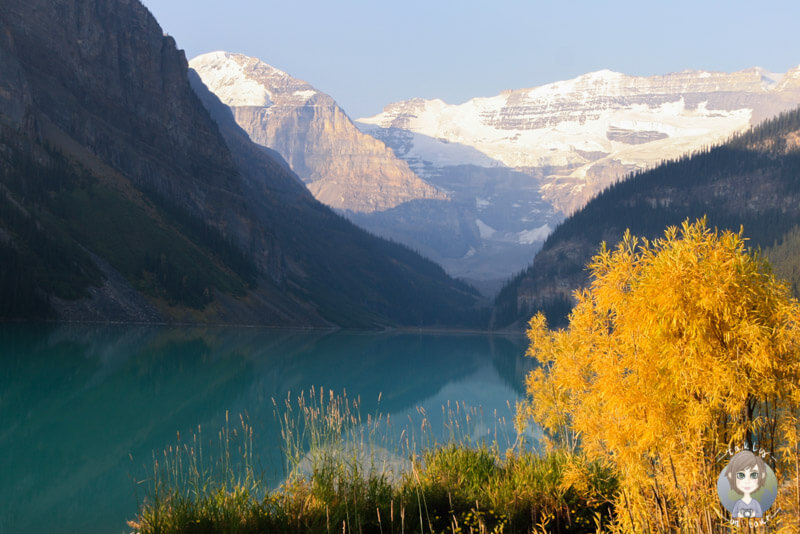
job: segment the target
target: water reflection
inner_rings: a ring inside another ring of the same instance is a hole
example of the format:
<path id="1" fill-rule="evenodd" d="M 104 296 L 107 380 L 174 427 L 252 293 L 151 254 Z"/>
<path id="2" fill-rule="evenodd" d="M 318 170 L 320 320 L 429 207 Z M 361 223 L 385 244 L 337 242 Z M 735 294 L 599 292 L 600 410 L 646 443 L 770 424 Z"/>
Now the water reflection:
<path id="1" fill-rule="evenodd" d="M 136 511 L 137 481 L 145 478 L 153 453 L 176 441 L 177 432 L 186 437 L 201 427 L 211 436 L 224 424 L 225 413 L 246 413 L 254 429 L 264 472 L 277 481 L 281 476 L 279 431 L 273 415 L 273 401 L 319 386 L 361 397 L 362 413 L 383 412 L 398 420 L 415 414 L 417 406 L 425 406 L 433 426 L 440 425 L 441 405 L 461 401 L 486 411 L 504 410 L 523 394 L 524 375 L 532 363 L 524 358 L 525 339 L 471 335 L 440 335 L 400 333 L 370 334 L 223 328 L 184 328 L 112 326 L 2 326 L 0 334 L 0 533 L 52 531 L 89 533 L 126 531 L 124 521 Z"/>

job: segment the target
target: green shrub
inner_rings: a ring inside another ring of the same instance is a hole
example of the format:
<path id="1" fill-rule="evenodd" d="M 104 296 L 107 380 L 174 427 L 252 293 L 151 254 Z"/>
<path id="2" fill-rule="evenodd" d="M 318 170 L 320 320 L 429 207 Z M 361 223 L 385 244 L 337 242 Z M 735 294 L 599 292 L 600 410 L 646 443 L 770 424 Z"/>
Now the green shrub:
<path id="1" fill-rule="evenodd" d="M 435 443 L 416 455 L 409 444 L 395 456 L 407 455 L 408 462 L 387 467 L 379 421 L 385 421 L 380 415 L 361 420 L 357 401 L 350 402 L 345 396 L 325 396 L 322 390 L 275 410 L 282 423 L 288 476 L 279 487 L 268 491 L 252 467 L 252 432 L 244 419 L 234 432 L 227 425 L 219 435 L 219 457 L 205 458 L 197 436 L 188 444 L 169 449 L 155 461 L 150 487 L 136 520 L 130 523 L 143 534 L 286 532 L 308 533 L 349 532 L 369 533 L 488 532 L 592 532 L 610 520 L 610 504 L 617 488 L 614 475 L 598 463 L 589 463 L 580 455 L 555 450 L 542 455 L 519 446 L 501 454 L 497 445 L 470 445 L 470 441 Z"/>

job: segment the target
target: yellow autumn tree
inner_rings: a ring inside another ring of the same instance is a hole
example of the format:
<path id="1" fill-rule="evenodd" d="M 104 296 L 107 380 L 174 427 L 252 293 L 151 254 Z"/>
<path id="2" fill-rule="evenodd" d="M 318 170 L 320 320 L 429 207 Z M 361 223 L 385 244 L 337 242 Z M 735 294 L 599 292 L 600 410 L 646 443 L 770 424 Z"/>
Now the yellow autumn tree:
<path id="1" fill-rule="evenodd" d="M 726 516 L 716 494 L 716 480 L 728 461 L 728 448 L 757 445 L 767 450 L 779 476 L 797 477 L 797 417 L 800 398 L 800 308 L 784 284 L 774 278 L 766 262 L 747 249 L 742 233 L 710 231 L 704 219 L 667 229 L 663 238 L 652 241 L 635 238 L 628 231 L 614 251 L 603 245 L 589 265 L 592 280 L 588 288 L 576 293 L 577 303 L 564 330 L 550 331 L 541 313 L 529 321 L 530 355 L 539 359 L 542 366 L 527 377 L 529 400 L 518 407 L 518 425 L 533 417 L 551 439 L 567 447 L 579 447 L 590 459 L 610 462 L 621 480 L 615 507 L 615 528 L 622 532 L 718 532 Z M 791 492 L 795 485 L 782 484 L 781 493 Z M 790 505 L 795 495 L 780 497 Z M 784 524 L 793 517 L 784 513 Z"/>

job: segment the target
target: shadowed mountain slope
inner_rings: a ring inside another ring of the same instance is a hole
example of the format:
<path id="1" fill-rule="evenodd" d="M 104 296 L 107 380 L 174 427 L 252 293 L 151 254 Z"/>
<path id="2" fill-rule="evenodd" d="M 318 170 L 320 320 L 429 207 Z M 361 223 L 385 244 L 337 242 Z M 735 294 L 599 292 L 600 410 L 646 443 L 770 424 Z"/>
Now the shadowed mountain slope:
<path id="1" fill-rule="evenodd" d="M 0 8 L 0 163 L 0 317 L 127 321 L 176 321 L 309 326 L 462 325 L 477 318 L 474 291 L 446 276 L 442 269 L 405 248 L 367 234 L 317 202 L 276 154 L 251 143 L 218 101 L 191 84 L 185 56 L 138 0 L 7 0 Z"/>
<path id="2" fill-rule="evenodd" d="M 660 236 L 668 225 L 678 225 L 686 218 L 697 218 L 707 215 L 710 226 L 738 230 L 742 225 L 752 247 L 766 249 L 767 257 L 773 261 L 776 272 L 790 278 L 797 270 L 800 257 L 792 252 L 796 247 L 796 230 L 800 222 L 800 108 L 761 124 L 721 145 L 637 174 L 608 188 L 561 224 L 549 237 L 530 267 L 507 284 L 496 299 L 493 322 L 495 327 L 520 326 L 536 311 L 543 310 L 551 324 L 562 324 L 572 305 L 572 292 L 588 283 L 585 266 L 604 240 L 611 247 L 619 241 L 627 227 L 634 235 L 652 238 Z"/>

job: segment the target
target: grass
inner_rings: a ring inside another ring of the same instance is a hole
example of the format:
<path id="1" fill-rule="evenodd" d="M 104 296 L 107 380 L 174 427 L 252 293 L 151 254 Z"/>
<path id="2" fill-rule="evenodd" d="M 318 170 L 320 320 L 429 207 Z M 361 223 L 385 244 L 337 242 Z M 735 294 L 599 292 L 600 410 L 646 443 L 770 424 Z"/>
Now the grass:
<path id="1" fill-rule="evenodd" d="M 229 419 L 216 437 L 216 454 L 203 451 L 201 429 L 189 442 L 177 444 L 155 457 L 147 493 L 131 526 L 141 533 L 251 533 L 274 532 L 323 533 L 382 533 L 597 532 L 610 520 L 610 503 L 617 486 L 611 472 L 576 455 L 560 451 L 538 454 L 518 442 L 501 451 L 496 430 L 489 440 L 472 439 L 477 412 L 460 406 L 445 407 L 445 430 L 452 430 L 446 444 L 430 438 L 430 425 L 424 416 L 418 431 L 411 424 L 396 430 L 389 418 L 378 413 L 361 417 L 359 400 L 315 390 L 274 406 L 281 425 L 286 477 L 277 488 L 268 488 L 254 468 L 252 429 L 243 417 L 232 428 Z M 414 449 L 426 442 L 419 452 Z"/>

